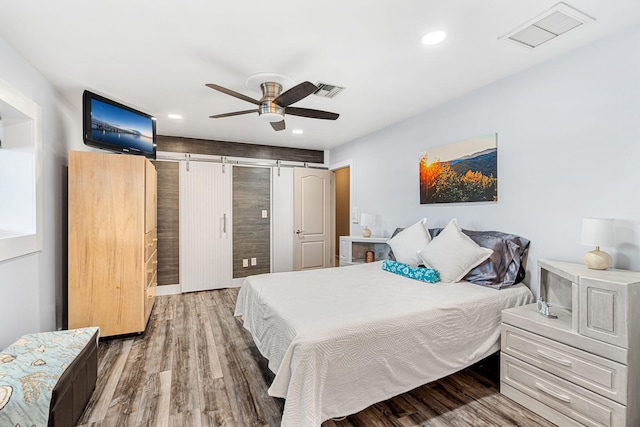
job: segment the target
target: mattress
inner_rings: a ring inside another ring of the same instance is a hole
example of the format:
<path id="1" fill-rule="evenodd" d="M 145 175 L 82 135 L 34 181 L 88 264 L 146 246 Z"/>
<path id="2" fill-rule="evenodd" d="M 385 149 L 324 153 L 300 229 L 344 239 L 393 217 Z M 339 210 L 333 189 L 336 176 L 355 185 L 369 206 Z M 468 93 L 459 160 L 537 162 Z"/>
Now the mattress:
<path id="1" fill-rule="evenodd" d="M 328 419 L 355 413 L 369 406 L 465 368 L 499 350 L 501 310 L 535 301 L 531 292 L 523 283 L 498 290 L 463 282 L 430 284 L 407 278 L 383 270 L 378 262 L 348 267 L 258 275 L 246 278 L 238 295 L 235 312 L 241 319 L 276 377 L 267 392 L 272 396 L 286 399 L 282 421 L 282 426 L 316 426 Z"/>

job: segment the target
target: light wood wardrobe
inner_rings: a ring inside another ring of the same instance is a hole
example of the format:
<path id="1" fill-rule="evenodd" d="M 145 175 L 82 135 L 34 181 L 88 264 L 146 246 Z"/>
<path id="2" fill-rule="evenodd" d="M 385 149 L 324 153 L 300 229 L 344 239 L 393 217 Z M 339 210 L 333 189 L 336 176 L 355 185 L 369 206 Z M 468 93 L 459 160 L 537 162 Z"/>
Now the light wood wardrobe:
<path id="1" fill-rule="evenodd" d="M 141 156 L 74 151 L 69 153 L 69 243 L 68 328 L 99 326 L 101 337 L 140 332 L 144 331 L 154 302 L 157 278 L 157 181 L 155 168 L 149 160 Z"/>

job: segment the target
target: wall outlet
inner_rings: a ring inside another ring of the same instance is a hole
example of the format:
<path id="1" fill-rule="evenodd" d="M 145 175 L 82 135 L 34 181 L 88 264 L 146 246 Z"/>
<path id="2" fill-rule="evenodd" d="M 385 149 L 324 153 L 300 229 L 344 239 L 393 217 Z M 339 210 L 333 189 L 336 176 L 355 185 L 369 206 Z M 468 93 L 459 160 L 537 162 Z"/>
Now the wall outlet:
<path id="1" fill-rule="evenodd" d="M 243 259 L 242 264 L 243 267 L 247 267 L 249 266 L 248 261 L 250 260 L 246 259 Z"/>
<path id="2" fill-rule="evenodd" d="M 261 214 L 262 218 L 268 218 L 268 211 L 265 209 L 263 209 Z"/>
<path id="3" fill-rule="evenodd" d="M 251 258 L 251 266 L 256 266 L 257 264 L 257 258 L 253 257 L 255 258 Z"/>

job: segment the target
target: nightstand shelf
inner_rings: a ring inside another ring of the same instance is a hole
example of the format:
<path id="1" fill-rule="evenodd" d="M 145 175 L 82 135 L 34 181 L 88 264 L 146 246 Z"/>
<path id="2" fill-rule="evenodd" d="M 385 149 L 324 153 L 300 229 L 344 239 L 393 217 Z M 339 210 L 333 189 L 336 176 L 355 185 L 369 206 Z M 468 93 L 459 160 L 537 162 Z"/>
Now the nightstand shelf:
<path id="1" fill-rule="evenodd" d="M 351 236 L 340 236 L 340 266 L 346 266 L 365 263 L 366 251 L 374 251 L 374 261 L 388 259 L 390 249 L 386 242 L 390 239 L 386 237 L 373 237 Z"/>
<path id="2" fill-rule="evenodd" d="M 640 426 L 640 408 L 637 403 L 640 390 L 640 322 L 632 318 L 632 309 L 640 306 L 640 273 L 620 270 L 597 271 L 587 269 L 584 265 L 554 261 L 539 260 L 541 294 L 551 305 L 550 312 L 558 316 L 554 319 L 541 316 L 535 304 L 504 310 L 502 315 L 501 358 L 501 392 L 512 399 L 559 425 L 571 425 Z"/>

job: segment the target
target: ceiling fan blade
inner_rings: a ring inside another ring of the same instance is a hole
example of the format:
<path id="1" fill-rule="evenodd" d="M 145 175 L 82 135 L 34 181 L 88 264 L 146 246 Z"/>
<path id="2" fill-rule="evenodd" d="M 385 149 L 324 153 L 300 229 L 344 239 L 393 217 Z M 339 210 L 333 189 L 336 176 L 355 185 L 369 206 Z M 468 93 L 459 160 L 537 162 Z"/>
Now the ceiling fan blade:
<path id="1" fill-rule="evenodd" d="M 246 101 L 257 105 L 260 105 L 260 101 L 257 100 L 249 97 L 240 93 L 234 91 L 215 84 L 206 84 L 206 86 L 210 88 L 221 92 L 226 94 Z"/>
<path id="2" fill-rule="evenodd" d="M 336 120 L 339 116 L 339 114 L 335 113 L 318 110 L 312 109 L 303 108 L 295 107 L 287 107 L 285 110 L 285 114 L 287 114 L 304 117 L 319 119 L 332 120 Z"/>
<path id="3" fill-rule="evenodd" d="M 275 131 L 280 131 L 285 129 L 285 122 L 283 119 L 282 121 L 276 122 L 270 122 L 270 123 L 272 127 Z"/>
<path id="4" fill-rule="evenodd" d="M 259 109 L 255 109 L 253 110 L 246 110 L 233 112 L 215 115 L 209 116 L 211 118 L 221 118 L 234 116 L 252 113 L 257 113 Z"/>
<path id="5" fill-rule="evenodd" d="M 315 92 L 317 88 L 313 83 L 306 81 L 293 87 L 279 95 L 279 96 L 272 101 L 280 106 L 286 107 L 297 102 Z"/>

